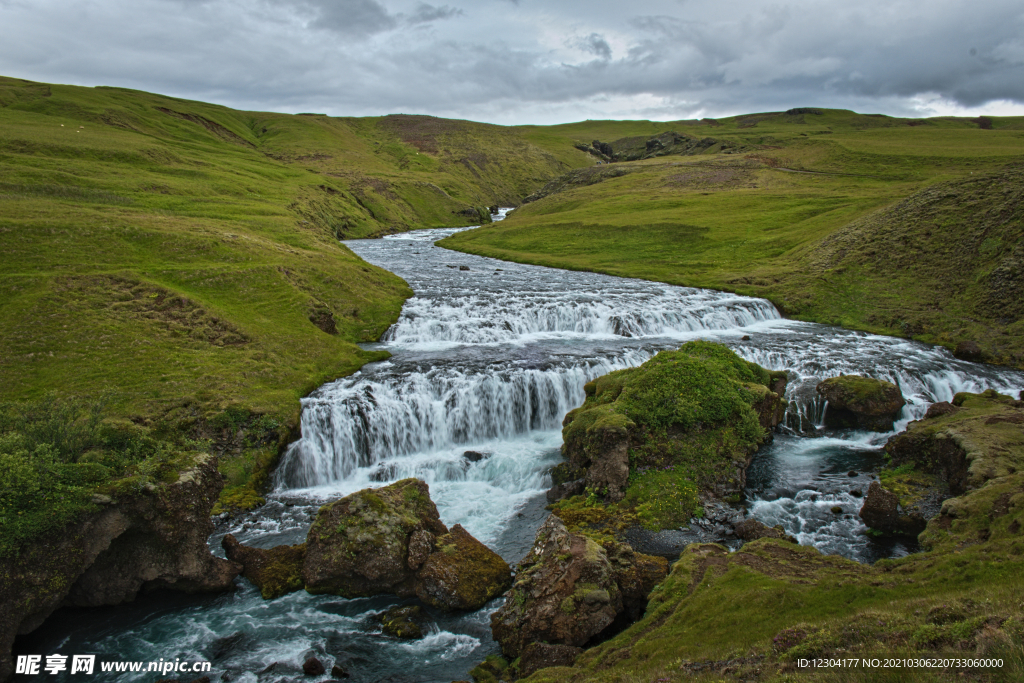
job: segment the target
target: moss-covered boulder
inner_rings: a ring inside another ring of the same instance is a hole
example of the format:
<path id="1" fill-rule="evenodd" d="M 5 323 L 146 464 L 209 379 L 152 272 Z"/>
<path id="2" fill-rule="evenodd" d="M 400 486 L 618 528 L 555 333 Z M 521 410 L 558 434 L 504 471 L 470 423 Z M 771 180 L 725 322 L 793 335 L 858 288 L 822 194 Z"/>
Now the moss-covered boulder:
<path id="1" fill-rule="evenodd" d="M 383 633 L 400 639 L 409 640 L 423 639 L 423 628 L 419 622 L 424 618 L 423 609 L 417 605 L 408 605 L 390 608 L 380 615 Z"/>
<path id="2" fill-rule="evenodd" d="M 430 498 L 427 483 L 416 479 L 406 479 L 385 487 L 360 491 L 322 507 L 308 533 L 302 574 L 306 590 L 312 593 L 332 593 L 351 598 L 386 593 L 407 596 L 415 595 L 415 569 L 409 565 L 410 541 L 414 534 L 427 540 L 447 534 L 448 530 L 440 520 L 436 507 Z"/>
<path id="3" fill-rule="evenodd" d="M 679 350 L 662 352 L 639 367 L 610 373 L 585 385 L 586 399 L 581 407 L 568 413 L 563 423 L 563 454 L 571 471 L 582 472 L 586 487 L 609 503 L 631 498 L 629 490 L 650 485 L 645 480 L 669 469 L 703 489 L 724 497 L 738 494 L 745 486 L 745 471 L 755 450 L 770 438 L 773 430 L 782 420 L 784 409 L 785 373 L 769 371 L 743 359 L 721 344 L 699 341 L 686 343 Z M 697 505 L 694 496 L 691 509 L 681 512 L 687 520 Z"/>
<path id="4" fill-rule="evenodd" d="M 461 525 L 455 524 L 448 533 L 436 538 L 436 550 L 427 557 L 419 571 L 416 586 L 416 594 L 423 602 L 443 610 L 476 610 L 508 589 L 512 583 L 511 568 L 500 556 L 473 537 Z"/>
<path id="5" fill-rule="evenodd" d="M 558 517 L 552 515 L 539 530 L 533 548 L 518 566 L 515 583 L 506 596 L 506 602 L 491 618 L 492 633 L 507 657 L 518 658 L 528 644 L 538 642 L 581 647 L 598 637 L 620 629 L 643 612 L 648 593 L 667 573 L 667 564 L 664 560 L 634 553 L 631 548 L 610 541 L 606 548 L 589 537 L 570 533 Z"/>
<path id="6" fill-rule="evenodd" d="M 450 530 L 442 523 L 425 482 L 415 479 L 406 479 L 378 489 L 366 489 L 322 507 L 308 534 L 302 572 L 306 590 L 312 593 L 331 593 L 351 597 L 389 593 L 404 597 L 418 596 L 425 603 L 443 610 L 476 610 L 506 590 L 511 583 L 511 571 L 508 564 L 457 524 Z"/>
<path id="7" fill-rule="evenodd" d="M 816 390 L 828 403 L 825 415 L 825 426 L 832 428 L 853 428 L 884 432 L 892 431 L 894 423 L 906 402 L 900 390 L 896 385 L 886 381 L 857 375 L 842 375 L 838 377 L 826 379 L 817 385 Z"/>
<path id="8" fill-rule="evenodd" d="M 900 504 L 899 496 L 883 487 L 879 482 L 875 481 L 870 484 L 859 515 L 867 526 L 877 531 L 893 534 L 916 536 L 924 530 L 927 521 L 920 512 L 906 513 Z"/>
<path id="9" fill-rule="evenodd" d="M 303 588 L 302 570 L 305 553 L 305 544 L 277 546 L 269 549 L 259 548 L 242 545 L 231 533 L 222 539 L 222 546 L 228 559 L 238 563 L 243 567 L 242 575 L 260 589 L 263 599 L 272 599 Z"/>

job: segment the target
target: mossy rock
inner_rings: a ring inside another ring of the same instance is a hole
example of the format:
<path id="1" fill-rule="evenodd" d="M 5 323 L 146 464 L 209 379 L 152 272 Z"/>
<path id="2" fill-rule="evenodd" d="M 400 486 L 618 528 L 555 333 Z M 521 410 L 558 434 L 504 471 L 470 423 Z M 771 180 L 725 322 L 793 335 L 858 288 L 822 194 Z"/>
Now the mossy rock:
<path id="1" fill-rule="evenodd" d="M 303 588 L 302 569 L 305 554 L 305 544 L 276 546 L 268 549 L 244 546 L 231 534 L 227 534 L 222 541 L 227 558 L 242 565 L 243 569 L 242 575 L 259 588 L 263 598 L 269 600 Z"/>
<path id="2" fill-rule="evenodd" d="M 385 487 L 360 491 L 321 508 L 307 536 L 307 548 L 303 568 L 306 590 L 312 593 L 331 593 L 351 598 L 386 593 L 408 596 L 414 594 L 415 571 L 408 563 L 410 538 L 415 532 L 423 531 L 436 537 L 449 532 L 441 522 L 436 507 L 430 498 L 427 483 L 416 479 L 406 479 Z"/>
<path id="3" fill-rule="evenodd" d="M 404 640 L 415 640 L 422 639 L 424 634 L 422 626 L 418 622 L 424 618 L 422 607 L 416 605 L 390 608 L 379 617 L 385 634 Z"/>
<path id="4" fill-rule="evenodd" d="M 419 571 L 416 592 L 417 596 L 427 604 L 446 611 L 459 610 L 476 610 L 508 589 L 512 583 L 511 568 L 501 557 L 474 538 L 461 525 L 455 524 L 449 533 L 437 538 L 436 543 L 437 550 L 428 557 Z"/>
<path id="5" fill-rule="evenodd" d="M 857 375 L 843 375 L 826 379 L 817 385 L 816 392 L 829 402 L 824 419 L 827 426 L 833 428 L 857 428 L 884 432 L 892 430 L 893 424 L 906 402 L 900 390 L 896 385 L 886 381 Z"/>
<path id="6" fill-rule="evenodd" d="M 781 422 L 785 408 L 785 372 L 772 372 L 745 360 L 720 343 L 698 341 L 686 343 L 677 350 L 661 352 L 641 366 L 610 373 L 585 384 L 585 404 L 568 414 L 563 423 L 563 454 L 566 459 L 565 471 L 585 471 L 585 485 L 608 503 L 632 500 L 659 507 L 654 500 L 640 501 L 635 487 L 653 488 L 642 480 L 646 472 L 673 470 L 690 483 L 676 482 L 655 487 L 675 497 L 685 488 L 685 508 L 674 514 L 646 511 L 651 524 L 673 525 L 678 519 L 687 520 L 696 512 L 699 488 L 723 496 L 740 492 L 745 484 L 745 468 L 756 449 L 770 438 L 771 430 Z"/>

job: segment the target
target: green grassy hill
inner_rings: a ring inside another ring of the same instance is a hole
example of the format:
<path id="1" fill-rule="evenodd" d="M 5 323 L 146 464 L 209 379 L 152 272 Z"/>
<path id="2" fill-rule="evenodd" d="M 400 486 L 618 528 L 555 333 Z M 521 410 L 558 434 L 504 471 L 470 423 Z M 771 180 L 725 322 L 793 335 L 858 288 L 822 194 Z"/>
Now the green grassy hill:
<path id="1" fill-rule="evenodd" d="M 711 121 L 657 123 L 595 121 L 523 131 L 535 143 L 590 153 L 592 160 L 624 159 L 570 172 L 545 187 L 501 223 L 450 237 L 442 246 L 498 258 L 735 291 L 770 298 L 786 315 L 953 346 L 968 339 L 980 343 L 986 360 L 1024 367 L 1024 333 L 1019 302 L 1024 299 L 1024 278 L 1022 274 L 1024 118 L 935 119 L 909 120 L 834 110 L 790 110 L 795 113 L 758 114 Z"/>
<path id="2" fill-rule="evenodd" d="M 484 206 L 514 204 L 571 166 L 591 163 L 585 153 L 573 149 L 561 161 L 511 128 L 417 116 L 354 119 L 250 112 L 123 89 L 61 86 L 0 77 L 0 402 L 35 401 L 54 390 L 67 397 L 108 397 L 104 410 L 165 436 L 214 437 L 217 447 L 242 459 L 225 465 L 237 486 L 250 486 L 297 424 L 300 397 L 325 381 L 351 373 L 376 355 L 362 351 L 355 343 L 376 340 L 397 316 L 410 290 L 398 277 L 362 261 L 337 241 L 414 228 L 479 224 Z M 279 431 L 266 448 L 252 449 L 240 435 L 259 418 Z"/>

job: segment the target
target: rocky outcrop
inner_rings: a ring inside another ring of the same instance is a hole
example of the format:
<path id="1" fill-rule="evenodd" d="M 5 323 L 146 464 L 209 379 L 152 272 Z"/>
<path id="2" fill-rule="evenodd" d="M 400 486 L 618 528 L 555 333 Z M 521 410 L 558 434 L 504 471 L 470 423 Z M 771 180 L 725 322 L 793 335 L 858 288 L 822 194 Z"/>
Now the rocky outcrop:
<path id="1" fill-rule="evenodd" d="M 416 594 L 423 602 L 446 611 L 479 609 L 491 599 L 501 594 L 511 586 L 512 579 L 509 565 L 499 556 L 477 540 L 460 525 L 455 524 L 448 533 L 436 538 L 436 551 L 428 555 L 417 574 Z"/>
<path id="2" fill-rule="evenodd" d="M 214 529 L 209 514 L 224 483 L 212 456 L 202 455 L 172 483 L 147 487 L 142 491 L 112 499 L 105 496 L 95 499 L 101 508 L 66 528 L 59 536 L 40 539 L 15 558 L 0 560 L 0 653 L 0 681 L 8 679 L 12 672 L 9 651 L 16 635 L 32 632 L 55 610 L 62 606 L 88 606 L 115 605 L 133 600 L 139 592 L 160 588 L 192 592 L 211 592 L 231 589 L 241 566 L 212 556 L 206 541 Z"/>
<path id="3" fill-rule="evenodd" d="M 892 431 L 894 423 L 906 402 L 897 386 L 889 382 L 857 375 L 843 375 L 827 379 L 817 385 L 816 390 L 828 403 L 825 415 L 825 425 L 830 428 L 853 428 L 884 432 Z"/>
<path id="4" fill-rule="evenodd" d="M 305 554 L 305 544 L 276 546 L 268 549 L 245 546 L 238 542 L 232 534 L 227 534 L 222 541 L 222 546 L 228 559 L 242 565 L 242 575 L 259 588 L 264 599 L 272 599 L 303 588 L 302 570 Z"/>
<path id="5" fill-rule="evenodd" d="M 582 486 L 602 496 L 607 502 L 618 502 L 625 496 L 631 468 L 654 470 L 699 464 L 704 487 L 722 498 L 740 494 L 745 484 L 745 470 L 758 447 L 771 439 L 774 428 L 784 419 L 786 372 L 770 372 L 744 360 L 722 345 L 705 342 L 690 342 L 674 352 L 663 352 L 640 367 L 613 372 L 585 385 L 585 404 L 567 414 L 563 422 L 563 454 L 566 458 L 565 471 L 578 473 L 576 479 L 559 482 L 549 495 L 549 501 L 577 491 Z"/>
<path id="6" fill-rule="evenodd" d="M 611 633 L 643 613 L 649 592 L 668 573 L 665 559 L 636 554 L 628 546 L 611 542 L 607 548 L 585 536 L 570 533 L 556 516 L 551 516 L 540 529 L 530 553 L 519 563 L 515 583 L 506 596 L 505 604 L 491 616 L 492 635 L 501 645 L 503 653 L 510 658 L 519 657 L 529 644 L 538 642 L 579 647 Z"/>
<path id="7" fill-rule="evenodd" d="M 442 523 L 425 482 L 415 479 L 406 479 L 385 487 L 361 491 L 322 507 L 308 534 L 302 569 L 302 577 L 307 591 L 314 593 L 334 593 L 348 598 L 388 593 L 404 597 L 416 596 L 428 604 L 443 610 L 476 610 L 507 589 L 511 582 L 510 567 L 495 553 L 474 538 L 458 524 L 450 530 Z"/>
<path id="8" fill-rule="evenodd" d="M 870 528 L 888 533 L 916 536 L 922 532 L 928 521 L 919 513 L 905 514 L 899 503 L 899 496 L 883 488 L 878 482 L 874 481 L 870 485 L 862 508 L 859 513 L 862 520 Z"/>
<path id="9" fill-rule="evenodd" d="M 423 628 L 419 622 L 423 616 L 423 609 L 417 605 L 409 605 L 390 608 L 379 616 L 384 633 L 400 639 L 411 640 L 421 639 L 423 635 Z"/>
<path id="10" fill-rule="evenodd" d="M 904 433 L 892 437 L 885 446 L 891 466 L 934 477 L 948 492 L 934 486 L 943 496 L 917 496 L 925 501 L 902 507 L 924 508 L 923 517 L 929 522 L 918 538 L 924 546 L 933 549 L 951 546 L 955 540 L 957 547 L 997 537 L 999 533 L 1015 536 L 1008 514 L 1024 502 L 1019 492 L 1024 489 L 1024 468 L 1021 463 L 1024 452 L 1024 403 L 991 390 L 979 394 L 957 393 L 951 404 L 953 409 L 924 420 L 912 422 Z"/>

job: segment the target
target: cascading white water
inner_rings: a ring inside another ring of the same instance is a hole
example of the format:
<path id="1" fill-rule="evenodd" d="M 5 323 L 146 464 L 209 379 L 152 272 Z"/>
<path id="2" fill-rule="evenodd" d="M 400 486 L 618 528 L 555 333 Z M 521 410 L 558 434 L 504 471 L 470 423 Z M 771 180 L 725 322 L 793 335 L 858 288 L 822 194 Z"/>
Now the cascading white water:
<path id="1" fill-rule="evenodd" d="M 497 368 L 481 371 L 444 367 L 393 372 L 393 363 L 383 362 L 370 377 L 361 376 L 329 385 L 303 402 L 302 425 L 303 438 L 288 451 L 276 475 L 280 486 L 289 488 L 318 486 L 346 479 L 356 470 L 396 456 L 449 449 L 457 445 L 513 437 L 529 432 L 557 429 L 566 413 L 583 402 L 583 383 L 614 370 L 638 365 L 651 356 L 641 351 L 628 351 L 618 358 L 588 360 L 581 363 L 541 368 Z"/>
<path id="2" fill-rule="evenodd" d="M 870 375 L 898 383 L 909 402 L 896 429 L 922 415 L 931 401 L 950 400 L 956 392 L 994 389 L 1015 395 L 1024 387 L 1024 375 L 1014 371 L 958 361 L 942 350 L 913 342 L 781 319 L 770 302 L 723 293 L 509 263 L 447 251 L 432 244 L 452 230 L 428 230 L 347 244 L 360 256 L 405 278 L 415 292 L 381 346 L 394 354 L 390 360 L 369 365 L 355 375 L 323 386 L 303 401 L 302 437 L 285 455 L 267 504 L 248 517 L 224 522 L 212 545 L 230 531 L 243 543 L 264 547 L 301 542 L 321 501 L 411 476 L 425 479 L 445 524 L 459 523 L 513 563 L 525 554 L 544 515 L 542 491 L 550 485 L 549 468 L 560 461 L 560 419 L 583 400 L 583 382 L 614 369 L 638 365 L 657 352 L 697 338 L 718 340 L 766 368 L 789 370 L 790 430 L 756 456 L 748 475 L 747 510 L 768 525 L 781 524 L 802 543 L 864 561 L 908 551 L 865 536 L 857 511 L 887 435 L 850 431 L 809 438 L 804 431 L 821 425 L 825 406 L 813 388 L 822 379 L 842 373 Z M 211 660 L 224 681 L 256 683 L 301 677 L 304 658 L 313 654 L 326 664 L 341 663 L 360 680 L 436 681 L 466 678 L 468 669 L 498 649 L 489 636 L 489 607 L 472 614 L 432 614 L 431 635 L 412 644 L 384 637 L 374 616 L 396 602 L 392 597 L 351 600 L 300 592 L 267 602 L 247 583 L 235 594 L 200 603 L 181 598 L 119 622 L 107 612 L 76 620 L 74 630 L 55 633 L 49 651 L 109 653 L 111 660 L 133 651 L 139 659 Z M 145 683 L 146 674 L 116 674 L 116 683 Z"/>
<path id="3" fill-rule="evenodd" d="M 571 292 L 554 292 L 547 289 L 531 292 L 501 291 L 481 293 L 475 292 L 440 303 L 432 299 L 415 298 L 408 303 L 400 320 L 388 330 L 381 341 L 403 346 L 421 343 L 446 342 L 469 344 L 512 342 L 543 333 L 568 333 L 593 336 L 651 337 L 686 332 L 734 329 L 762 321 L 778 319 L 780 315 L 771 303 L 763 300 L 740 297 L 724 297 L 717 293 L 679 288 L 666 288 L 649 292 L 609 292 L 600 297 Z"/>

